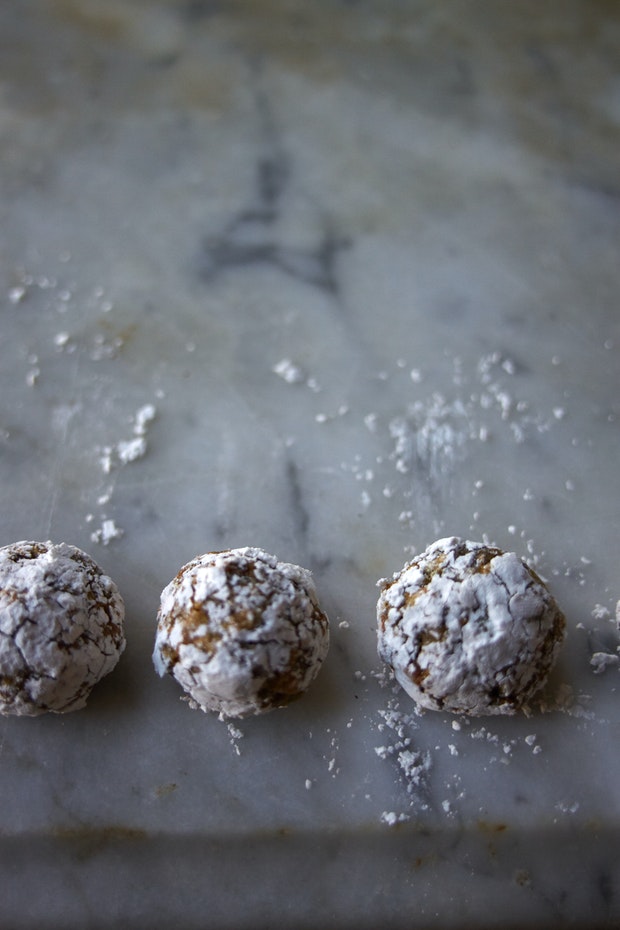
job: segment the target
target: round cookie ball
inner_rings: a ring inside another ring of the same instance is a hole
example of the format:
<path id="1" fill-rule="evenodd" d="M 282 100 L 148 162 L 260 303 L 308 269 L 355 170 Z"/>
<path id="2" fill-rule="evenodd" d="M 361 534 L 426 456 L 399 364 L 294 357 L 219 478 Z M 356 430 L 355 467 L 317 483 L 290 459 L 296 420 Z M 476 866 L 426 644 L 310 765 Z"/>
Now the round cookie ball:
<path id="1" fill-rule="evenodd" d="M 125 647 L 123 602 L 116 586 L 88 554 L 73 546 L 62 543 L 20 541 L 0 549 L 0 713 L 5 715 L 36 716 L 47 712 L 66 713 L 84 707 L 93 686 L 113 669 Z"/>
<path id="2" fill-rule="evenodd" d="M 329 621 L 320 607 L 310 571 L 295 565 L 281 562 L 258 547 L 203 554 L 185 565 L 162 592 L 153 659 L 158 674 L 171 673 L 189 696 L 191 705 L 227 717 L 243 717 L 262 713 L 286 705 L 304 693 L 317 674 L 327 654 L 329 643 Z"/>
<path id="3" fill-rule="evenodd" d="M 557 656 L 564 634 L 565 618 L 543 582 L 516 554 L 453 537 L 439 540 L 407 564 L 391 581 L 382 580 L 377 608 L 379 657 L 392 669 L 399 684 L 423 708 L 473 715 L 512 714 L 523 708 L 545 682 Z"/>

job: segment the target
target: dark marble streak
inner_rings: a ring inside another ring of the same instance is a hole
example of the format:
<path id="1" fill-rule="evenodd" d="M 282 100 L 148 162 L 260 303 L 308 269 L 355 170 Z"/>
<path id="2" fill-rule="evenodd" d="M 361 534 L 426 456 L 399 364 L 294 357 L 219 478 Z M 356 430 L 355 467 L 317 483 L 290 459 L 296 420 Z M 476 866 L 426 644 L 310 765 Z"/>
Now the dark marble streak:
<path id="1" fill-rule="evenodd" d="M 596 889 L 601 902 L 607 910 L 612 908 L 616 894 L 616 889 L 614 883 L 614 878 L 609 869 L 601 867 L 596 884 Z"/>
<path id="2" fill-rule="evenodd" d="M 258 95 L 256 104 L 264 150 L 256 161 L 254 189 L 248 202 L 220 231 L 204 240 L 199 259 L 199 273 L 202 280 L 210 283 L 225 271 L 262 265 L 272 267 L 305 285 L 317 288 L 335 298 L 340 293 L 337 264 L 339 253 L 350 244 L 348 239 L 337 234 L 326 216 L 322 217 L 322 228 L 314 245 L 308 248 L 290 246 L 277 228 L 283 212 L 283 205 L 290 183 L 292 172 L 290 160 L 281 143 L 269 104 L 263 95 Z"/>
<path id="3" fill-rule="evenodd" d="M 226 11 L 225 4 L 219 0 L 188 0 L 180 9 L 180 15 L 190 23 L 197 23 L 213 16 L 220 15 Z"/>
<path id="4" fill-rule="evenodd" d="M 290 510 L 293 522 L 294 528 L 300 542 L 304 542 L 307 538 L 310 522 L 310 518 L 308 510 L 304 503 L 302 489 L 300 484 L 299 469 L 296 463 L 291 459 L 287 462 L 286 471 L 291 506 Z"/>
<path id="5" fill-rule="evenodd" d="M 328 231 L 315 250 L 309 251 L 289 248 L 278 244 L 266 237 L 265 241 L 254 243 L 245 243 L 238 238 L 241 224 L 234 221 L 231 227 L 220 236 L 207 240 L 201 271 L 201 278 L 206 282 L 211 282 L 223 272 L 231 269 L 256 265 L 264 265 L 271 266 L 304 284 L 312 286 L 334 295 L 338 293 L 338 281 L 335 269 L 337 254 L 346 245 L 341 239 L 332 237 Z"/>

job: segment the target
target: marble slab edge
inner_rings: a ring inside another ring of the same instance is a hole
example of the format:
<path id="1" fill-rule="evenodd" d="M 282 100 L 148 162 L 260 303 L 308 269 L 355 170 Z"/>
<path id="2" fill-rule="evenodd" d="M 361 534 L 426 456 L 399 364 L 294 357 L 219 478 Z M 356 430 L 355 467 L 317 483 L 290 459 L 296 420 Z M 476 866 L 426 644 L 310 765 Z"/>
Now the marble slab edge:
<path id="1" fill-rule="evenodd" d="M 611 853 L 619 848 L 618 830 L 599 827 L 517 833 L 504 825 L 480 822 L 475 829 L 436 832 L 407 828 L 365 832 L 281 831 L 246 838 L 243 834 L 224 836 L 153 834 L 124 827 L 61 829 L 52 834 L 6 836 L 0 839 L 0 867 L 4 877 L 0 908 L 0 927 L 23 928 L 142 928 L 179 927 L 206 930 L 263 930 L 279 927 L 302 930 L 313 928 L 407 930 L 482 930 L 487 927 L 606 928 L 620 926 L 620 903 L 613 893 L 620 877 L 620 860 Z"/>

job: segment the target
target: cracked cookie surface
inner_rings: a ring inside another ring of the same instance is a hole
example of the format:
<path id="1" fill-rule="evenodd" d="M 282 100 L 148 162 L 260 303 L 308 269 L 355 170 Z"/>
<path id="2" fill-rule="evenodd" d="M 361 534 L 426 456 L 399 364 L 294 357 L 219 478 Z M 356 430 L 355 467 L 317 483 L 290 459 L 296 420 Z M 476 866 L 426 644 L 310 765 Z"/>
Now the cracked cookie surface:
<path id="1" fill-rule="evenodd" d="M 89 555 L 76 547 L 63 543 L 20 541 L 0 549 L 0 713 L 5 715 L 36 716 L 47 712 L 62 713 L 78 710 L 84 706 L 94 685 L 114 668 L 125 646 L 124 622 L 124 604 L 116 586 Z"/>
<path id="2" fill-rule="evenodd" d="M 381 658 L 393 671 L 397 682 L 423 708 L 474 715 L 511 714 L 524 707 L 543 685 L 555 661 L 564 636 L 565 618 L 544 583 L 516 554 L 454 537 L 438 540 L 410 562 L 390 580 L 380 580 L 381 593 L 377 605 L 378 651 Z"/>
<path id="3" fill-rule="evenodd" d="M 327 654 L 329 643 L 329 621 L 319 606 L 313 579 L 309 571 L 296 565 L 281 562 L 261 549 L 249 547 L 201 555 L 184 566 L 162 592 L 153 657 L 155 667 L 160 675 L 171 673 L 189 697 L 192 706 L 228 717 L 242 717 L 262 713 L 286 705 L 304 693 L 317 674 Z"/>

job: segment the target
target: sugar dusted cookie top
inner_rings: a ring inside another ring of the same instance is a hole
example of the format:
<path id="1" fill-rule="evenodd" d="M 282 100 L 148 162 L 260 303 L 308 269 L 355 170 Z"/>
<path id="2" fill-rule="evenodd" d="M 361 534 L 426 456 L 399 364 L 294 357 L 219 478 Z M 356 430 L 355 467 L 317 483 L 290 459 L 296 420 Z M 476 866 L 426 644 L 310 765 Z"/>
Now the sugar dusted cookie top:
<path id="1" fill-rule="evenodd" d="M 303 693 L 317 674 L 328 651 L 329 639 L 328 619 L 319 607 L 315 587 L 310 572 L 296 565 L 281 562 L 258 547 L 203 554 L 186 565 L 162 592 L 153 659 L 158 674 L 171 673 L 189 696 L 192 705 L 206 711 L 214 711 L 225 717 L 241 717 L 262 713 L 289 703 Z"/>
<path id="2" fill-rule="evenodd" d="M 0 548 L 0 713 L 7 715 L 34 716 L 48 712 L 63 713 L 84 707 L 93 686 L 114 668 L 125 646 L 123 625 L 124 605 L 116 586 L 88 554 L 75 547 L 62 543 L 22 541 Z"/>
<path id="3" fill-rule="evenodd" d="M 382 581 L 377 608 L 379 654 L 406 692 L 423 708 L 474 715 L 511 714 L 524 707 L 545 682 L 557 656 L 564 634 L 565 618 L 541 579 L 515 554 L 453 537 L 436 541 L 391 579 Z"/>

